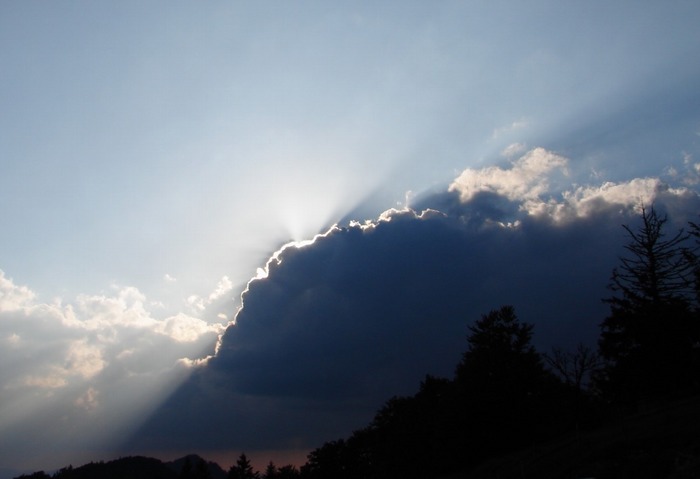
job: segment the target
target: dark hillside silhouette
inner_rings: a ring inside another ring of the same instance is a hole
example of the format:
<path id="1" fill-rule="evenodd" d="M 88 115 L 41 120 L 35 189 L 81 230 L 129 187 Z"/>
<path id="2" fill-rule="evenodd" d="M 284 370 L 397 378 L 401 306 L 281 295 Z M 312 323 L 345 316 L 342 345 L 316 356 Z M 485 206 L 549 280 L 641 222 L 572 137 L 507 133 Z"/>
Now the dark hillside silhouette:
<path id="1" fill-rule="evenodd" d="M 499 455 L 474 468 L 447 476 L 441 479 L 521 479 L 525 478 L 544 479 L 579 478 L 614 479 L 658 479 L 662 478 L 687 479 L 700 477 L 700 396 L 673 402 L 653 410 L 615 418 L 598 427 L 579 434 L 570 434 L 508 454 Z"/>
<path id="2" fill-rule="evenodd" d="M 138 457 L 128 457 L 106 462 L 91 463 L 75 468 L 70 467 L 61 469 L 53 475 L 53 479 L 122 479 L 126 477 L 133 479 L 177 479 L 178 475 L 161 461 L 152 458 L 136 456 Z"/>

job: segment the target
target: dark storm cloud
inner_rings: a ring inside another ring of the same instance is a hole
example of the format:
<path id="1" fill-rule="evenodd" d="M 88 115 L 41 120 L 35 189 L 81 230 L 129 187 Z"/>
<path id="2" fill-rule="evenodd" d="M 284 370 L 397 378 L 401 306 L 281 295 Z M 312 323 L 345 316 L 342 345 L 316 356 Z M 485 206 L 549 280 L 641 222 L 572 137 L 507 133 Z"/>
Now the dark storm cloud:
<path id="1" fill-rule="evenodd" d="M 509 170 L 489 170 L 490 184 L 482 182 L 476 192 L 469 171 L 462 174 L 462 187 L 470 191 L 467 201 L 462 202 L 457 189 L 421 200 L 422 214 L 412 210 L 386 212 L 379 221 L 333 228 L 304 247 L 288 246 L 268 263 L 267 277 L 251 281 L 235 323 L 222 337 L 218 353 L 172 396 L 142 429 L 129 447 L 238 448 L 312 447 L 366 424 L 380 405 L 392 395 L 413 393 L 426 373 L 449 377 L 466 346 L 467 326 L 485 312 L 506 304 L 514 305 L 521 319 L 536 324 L 536 345 L 543 351 L 554 345 L 569 347 L 579 342 L 593 344 L 606 310 L 600 299 L 607 295 L 608 278 L 626 239 L 620 224 L 634 222 L 641 190 L 652 188 L 658 207 L 689 219 L 698 208 L 697 195 L 648 180 L 577 190 L 559 204 L 552 198 L 535 205 L 531 188 L 519 188 L 524 198 L 491 192 L 511 178 Z M 530 208 L 556 213 L 531 214 L 523 205 L 526 198 Z M 541 185 L 539 177 L 532 175 L 531 184 Z"/>

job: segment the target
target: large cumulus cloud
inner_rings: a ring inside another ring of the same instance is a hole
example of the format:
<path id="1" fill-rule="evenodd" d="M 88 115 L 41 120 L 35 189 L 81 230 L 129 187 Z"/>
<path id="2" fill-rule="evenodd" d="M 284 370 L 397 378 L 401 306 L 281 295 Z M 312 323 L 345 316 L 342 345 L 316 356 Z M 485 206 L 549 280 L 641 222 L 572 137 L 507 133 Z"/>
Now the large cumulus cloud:
<path id="1" fill-rule="evenodd" d="M 634 222 L 640 205 L 654 203 L 680 220 L 693 217 L 700 204 L 696 193 L 683 188 L 674 189 L 657 179 L 649 178 L 556 190 L 553 185 L 566 175 L 568 159 L 538 147 L 506 166 L 464 171 L 446 192 L 419 199 L 412 208 L 387 211 L 376 220 L 333 227 L 310 242 L 290 244 L 275 253 L 242 295 L 242 307 L 218 345 L 217 353 L 186 382 L 141 429 L 128 447 L 232 448 L 311 447 L 364 425 L 383 401 L 393 395 L 412 393 L 425 373 L 449 376 L 466 345 L 467 325 L 479 315 L 505 304 L 513 304 L 522 319 L 536 324 L 536 342 L 540 349 L 594 342 L 606 310 L 600 299 L 607 295 L 608 278 L 625 241 L 621 224 Z"/>

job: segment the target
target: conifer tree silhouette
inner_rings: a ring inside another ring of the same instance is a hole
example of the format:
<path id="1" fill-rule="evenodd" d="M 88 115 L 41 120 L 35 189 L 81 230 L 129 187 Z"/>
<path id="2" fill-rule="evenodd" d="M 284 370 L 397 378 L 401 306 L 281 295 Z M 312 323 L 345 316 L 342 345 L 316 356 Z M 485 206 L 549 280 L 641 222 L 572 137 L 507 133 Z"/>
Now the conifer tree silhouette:
<path id="1" fill-rule="evenodd" d="M 596 379 L 598 384 L 610 398 L 623 402 L 634 402 L 640 399 L 665 396 L 694 388 L 698 373 L 692 366 L 693 348 L 699 338 L 697 314 L 693 314 L 692 305 L 695 293 L 695 267 L 690 254 L 689 235 L 681 229 L 669 237 L 665 232 L 667 217 L 660 216 L 653 207 L 641 210 L 641 225 L 635 230 L 627 225 L 623 226 L 630 239 L 625 248 L 627 254 L 620 258 L 620 266 L 613 270 L 610 287 L 614 295 L 604 300 L 610 305 L 610 313 L 602 323 L 599 350 L 606 364 Z"/>

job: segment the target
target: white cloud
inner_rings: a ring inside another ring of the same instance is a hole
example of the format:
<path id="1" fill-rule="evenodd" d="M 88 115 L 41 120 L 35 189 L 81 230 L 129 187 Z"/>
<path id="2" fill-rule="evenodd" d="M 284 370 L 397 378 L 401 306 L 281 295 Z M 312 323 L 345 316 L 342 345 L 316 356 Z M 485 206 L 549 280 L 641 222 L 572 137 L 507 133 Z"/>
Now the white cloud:
<path id="1" fill-rule="evenodd" d="M 67 381 L 63 376 L 63 371 L 56 367 L 55 370 L 48 374 L 40 376 L 38 375 L 31 375 L 24 378 L 23 385 L 30 387 L 37 387 L 43 389 L 54 389 L 61 388 L 67 385 Z"/>
<path id="2" fill-rule="evenodd" d="M 37 296 L 29 287 L 17 285 L 0 271 L 0 339 L 5 346 L 0 350 L 0 361 L 9 367 L 0 369 L 0 380 L 9 389 L 36 388 L 52 390 L 70 387 L 97 380 L 108 370 L 128 378 L 133 371 L 142 374 L 160 370 L 164 367 L 174 367 L 181 358 L 205 355 L 207 346 L 211 347 L 224 328 L 222 322 L 210 323 L 203 319 L 181 313 L 160 318 L 149 309 L 151 304 L 137 288 L 131 287 L 116 288 L 111 294 L 78 296 L 72 303 L 63 304 L 61 299 L 47 304 L 37 300 Z M 231 282 L 224 277 L 210 297 L 212 301 L 232 288 Z M 0 412 L 3 394 L 0 390 Z M 85 406 L 90 402 L 84 399 Z"/>
<path id="3" fill-rule="evenodd" d="M 206 309 L 205 300 L 201 297 L 197 295 L 191 295 L 186 298 L 185 303 L 188 308 L 193 311 L 200 313 Z"/>
<path id="4" fill-rule="evenodd" d="M 90 330 L 112 330 L 116 327 L 153 328 L 157 322 L 146 309 L 144 305 L 146 297 L 135 287 L 126 287 L 118 290 L 116 296 L 98 295 L 82 295 L 77 298 L 77 310 L 80 316 L 71 318 L 69 324 L 74 327 Z"/>
<path id="5" fill-rule="evenodd" d="M 498 128 L 494 129 L 492 135 L 492 139 L 497 139 L 508 133 L 519 130 L 523 129 L 529 126 L 529 124 L 526 120 L 522 119 L 512 122 L 511 124 Z"/>
<path id="6" fill-rule="evenodd" d="M 677 181 L 688 186 L 692 186 L 700 184 L 700 163 L 694 162 L 693 155 L 685 151 L 681 151 L 682 165 L 678 166 L 671 165 L 665 168 L 664 172 L 667 177 L 674 181 Z"/>
<path id="7" fill-rule="evenodd" d="M 212 302 L 222 297 L 233 289 L 233 285 L 230 279 L 225 275 L 217 284 L 216 288 L 209 296 L 209 301 Z"/>
<path id="8" fill-rule="evenodd" d="M 685 151 L 682 152 L 683 160 L 685 165 L 689 165 L 691 164 L 693 159 L 693 155 Z"/>
<path id="9" fill-rule="evenodd" d="M 15 285 L 11 278 L 7 278 L 2 270 L 0 270 L 0 311 L 10 311 L 19 310 L 34 299 L 35 293 L 30 290 L 25 286 L 19 286 Z"/>
<path id="10" fill-rule="evenodd" d="M 99 405 L 99 391 L 92 387 L 89 387 L 84 394 L 77 398 L 74 403 L 76 406 L 89 412 L 94 411 Z"/>
<path id="11" fill-rule="evenodd" d="M 186 299 L 185 304 L 190 310 L 200 314 L 204 312 L 209 306 L 218 301 L 225 298 L 228 293 L 232 291 L 233 287 L 233 283 L 227 276 L 223 276 L 217 284 L 215 289 L 205 298 L 198 295 L 191 295 Z"/>
<path id="12" fill-rule="evenodd" d="M 694 161 L 693 155 L 687 152 L 683 151 L 682 153 L 684 169 L 681 180 L 684 184 L 689 186 L 694 185 L 700 184 L 700 163 Z"/>
<path id="13" fill-rule="evenodd" d="M 664 194 L 678 197 L 694 194 L 685 188 L 673 188 L 657 178 L 636 178 L 628 181 L 616 183 L 607 182 L 600 186 L 582 186 L 562 193 L 562 200 L 558 202 L 551 200 L 546 203 L 541 203 L 537 209 L 539 213 L 549 215 L 557 221 L 563 221 L 578 217 L 587 217 L 599 210 L 612 206 L 627 209 L 639 210 L 643 206 L 653 204 L 658 196 Z"/>
<path id="14" fill-rule="evenodd" d="M 512 158 L 518 155 L 523 153 L 527 148 L 525 144 L 519 143 L 513 143 L 508 146 L 502 150 L 501 155 L 507 158 Z"/>
<path id="15" fill-rule="evenodd" d="M 102 371 L 107 364 L 103 357 L 101 349 L 97 346 L 89 343 L 85 338 L 81 340 L 73 341 L 69 346 L 66 361 L 66 370 L 78 374 L 84 379 L 90 379 Z"/>
<path id="16" fill-rule="evenodd" d="M 204 335 L 211 333 L 219 334 L 223 332 L 225 326 L 221 324 L 210 324 L 203 320 L 180 313 L 168 318 L 158 324 L 156 331 L 166 335 L 179 342 L 190 342 L 195 341 Z"/>
<path id="17" fill-rule="evenodd" d="M 458 192 L 461 202 L 468 202 L 479 192 L 489 192 L 497 194 L 517 203 L 521 211 L 533 216 L 547 216 L 557 222 L 567 221 L 575 218 L 587 217 L 599 210 L 612 207 L 618 207 L 622 209 L 639 209 L 643 205 L 651 205 L 660 194 L 679 196 L 693 194 L 685 187 L 673 188 L 658 178 L 636 178 L 621 182 L 606 182 L 602 184 L 577 186 L 560 189 L 552 187 L 557 172 L 567 173 L 568 159 L 541 148 L 535 148 L 511 163 L 511 167 L 507 169 L 494 166 L 480 169 L 467 169 L 450 185 L 449 192 Z M 691 156 L 684 155 L 685 171 L 680 173 L 673 167 L 667 169 L 668 175 L 686 185 L 696 184 L 700 165 L 693 164 Z M 517 145 L 513 145 L 513 151 L 517 150 Z"/>
<path id="18" fill-rule="evenodd" d="M 596 202 L 602 202 L 624 206 L 635 206 L 652 203 L 657 194 L 665 185 L 657 178 L 636 178 L 629 181 L 620 183 L 607 182 L 600 186 L 596 187 L 589 186 L 585 187 L 579 187 L 572 191 L 563 193 L 564 198 L 577 212 L 578 216 L 585 216 L 593 209 Z"/>
<path id="19" fill-rule="evenodd" d="M 547 192 L 549 187 L 549 176 L 553 170 L 559 170 L 566 174 L 567 159 L 542 148 L 535 148 L 511 163 L 511 169 L 505 169 L 495 166 L 478 169 L 466 169 L 449 187 L 449 192 L 458 191 L 461 202 L 467 202 L 480 192 L 493 192 L 514 201 L 533 200 Z"/>

